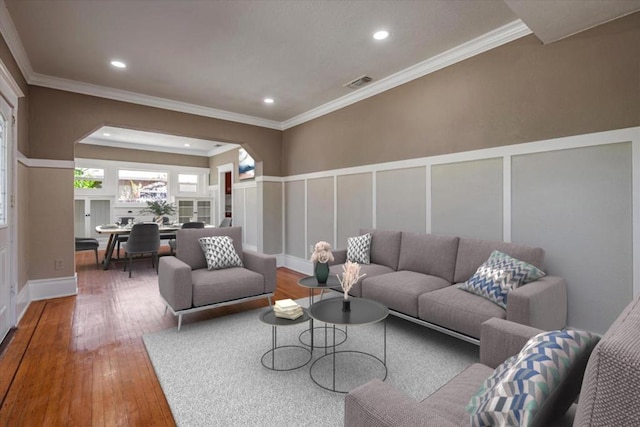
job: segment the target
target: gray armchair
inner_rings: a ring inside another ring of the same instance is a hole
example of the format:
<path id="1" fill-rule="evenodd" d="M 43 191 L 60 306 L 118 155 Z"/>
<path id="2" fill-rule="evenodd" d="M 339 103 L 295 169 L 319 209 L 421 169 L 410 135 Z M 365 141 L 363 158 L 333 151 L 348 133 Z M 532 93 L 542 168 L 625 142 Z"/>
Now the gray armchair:
<path id="1" fill-rule="evenodd" d="M 159 291 L 166 304 L 166 308 L 178 317 L 178 330 L 180 330 L 184 314 L 261 298 L 267 298 L 270 306 L 276 283 L 276 257 L 242 249 L 242 227 L 226 227 L 224 228 L 182 229 L 176 231 L 176 244 L 179 249 L 174 256 L 161 257 L 159 264 Z M 211 236 L 230 236 L 234 247 L 244 266 L 217 270 L 208 270 L 206 260 L 198 239 Z"/>

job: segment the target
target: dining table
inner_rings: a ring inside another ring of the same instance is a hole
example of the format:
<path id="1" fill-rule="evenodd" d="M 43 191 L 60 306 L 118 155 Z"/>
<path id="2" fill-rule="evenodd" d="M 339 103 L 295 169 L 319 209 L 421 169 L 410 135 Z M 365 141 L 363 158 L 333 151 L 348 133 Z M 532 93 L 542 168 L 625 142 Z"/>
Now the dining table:
<path id="1" fill-rule="evenodd" d="M 95 229 L 96 233 L 100 234 L 109 235 L 106 252 L 103 261 L 103 269 L 107 271 L 113 258 L 113 254 L 116 245 L 118 236 L 131 234 L 131 225 L 105 224 L 96 226 Z M 164 224 L 159 227 L 159 231 L 162 238 L 166 239 L 171 237 L 170 235 L 181 228 L 181 224 Z M 173 237 L 175 239 L 175 233 Z"/>

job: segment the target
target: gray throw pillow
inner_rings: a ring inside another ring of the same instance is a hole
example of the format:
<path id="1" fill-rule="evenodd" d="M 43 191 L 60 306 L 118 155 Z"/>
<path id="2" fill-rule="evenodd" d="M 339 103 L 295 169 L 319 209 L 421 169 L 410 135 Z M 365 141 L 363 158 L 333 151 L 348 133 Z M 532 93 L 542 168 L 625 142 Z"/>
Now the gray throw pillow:
<path id="1" fill-rule="evenodd" d="M 204 253 L 207 262 L 208 270 L 214 270 L 235 267 L 243 267 L 242 262 L 233 246 L 233 240 L 227 236 L 212 236 L 210 237 L 203 237 L 198 239 Z"/>
<path id="2" fill-rule="evenodd" d="M 370 259 L 371 233 L 367 233 L 367 234 L 355 237 L 348 238 L 347 243 L 347 260 L 360 264 L 370 264 Z"/>

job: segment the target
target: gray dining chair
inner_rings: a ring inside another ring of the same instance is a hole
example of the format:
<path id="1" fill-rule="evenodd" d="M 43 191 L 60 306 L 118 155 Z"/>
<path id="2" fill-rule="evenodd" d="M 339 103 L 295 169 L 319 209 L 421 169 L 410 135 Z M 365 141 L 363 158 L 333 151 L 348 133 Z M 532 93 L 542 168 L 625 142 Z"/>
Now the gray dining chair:
<path id="1" fill-rule="evenodd" d="M 182 224 L 182 229 L 201 229 L 205 226 L 204 222 L 187 222 Z M 173 239 L 168 242 L 168 243 L 170 247 L 170 254 L 174 256 L 174 252 L 176 249 L 176 241 L 177 240 Z"/>
<path id="2" fill-rule="evenodd" d="M 95 253 L 96 264 L 99 269 L 99 264 L 98 253 L 99 243 L 97 239 L 93 238 L 82 238 L 76 237 L 75 240 L 75 252 L 91 250 Z"/>
<path id="3" fill-rule="evenodd" d="M 116 238 L 117 246 L 117 252 L 116 257 L 119 261 L 120 257 L 120 251 L 121 243 L 126 243 L 128 239 L 129 235 L 116 235 L 115 238 Z M 129 220 L 131 220 L 133 224 L 134 220 L 135 222 L 135 217 L 120 217 L 120 222 L 121 226 L 126 225 L 128 224 Z"/>
<path id="4" fill-rule="evenodd" d="M 134 224 L 129 235 L 128 240 L 123 246 L 129 266 L 129 277 L 131 277 L 132 267 L 132 259 L 133 255 L 152 254 L 152 265 L 157 271 L 158 259 L 158 253 L 160 246 L 160 240 L 159 227 L 157 223 L 143 223 L 141 224 Z M 127 262 L 125 262 L 124 271 L 127 271 Z"/>
<path id="5" fill-rule="evenodd" d="M 225 227 L 230 227 L 232 223 L 232 218 L 225 217 L 227 218 L 224 218 L 218 227 L 220 228 Z"/>

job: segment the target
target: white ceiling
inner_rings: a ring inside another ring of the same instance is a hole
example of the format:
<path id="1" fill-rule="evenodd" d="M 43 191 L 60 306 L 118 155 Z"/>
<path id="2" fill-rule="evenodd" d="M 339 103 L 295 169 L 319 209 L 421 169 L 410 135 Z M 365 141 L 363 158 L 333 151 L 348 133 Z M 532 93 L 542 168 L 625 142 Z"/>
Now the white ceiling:
<path id="1" fill-rule="evenodd" d="M 533 30 L 542 41 L 549 42 L 639 9 L 640 0 L 344 0 L 220 0 L 216 1 L 78 0 L 0 0 L 0 30 L 30 84 L 57 88 L 279 129 L 285 129 L 527 34 Z M 355 90 L 344 88 L 343 84 L 365 74 L 374 79 L 369 85 Z M 374 41 L 371 36 L 378 29 L 387 29 L 391 36 L 385 41 Z M 108 64 L 113 58 L 127 62 L 127 69 L 117 70 Z M 261 101 L 265 97 L 274 97 L 275 103 L 268 106 Z"/>

